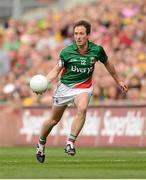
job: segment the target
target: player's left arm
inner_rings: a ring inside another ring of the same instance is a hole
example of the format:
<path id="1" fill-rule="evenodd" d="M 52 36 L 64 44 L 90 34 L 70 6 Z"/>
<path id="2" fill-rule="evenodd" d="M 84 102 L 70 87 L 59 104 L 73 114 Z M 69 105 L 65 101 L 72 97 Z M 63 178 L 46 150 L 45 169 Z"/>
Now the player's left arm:
<path id="1" fill-rule="evenodd" d="M 123 92 L 127 92 L 128 88 L 126 84 L 122 81 L 120 79 L 113 64 L 111 63 L 113 62 L 108 61 L 107 60 L 104 64 L 105 67 L 110 74 L 118 85 Z"/>

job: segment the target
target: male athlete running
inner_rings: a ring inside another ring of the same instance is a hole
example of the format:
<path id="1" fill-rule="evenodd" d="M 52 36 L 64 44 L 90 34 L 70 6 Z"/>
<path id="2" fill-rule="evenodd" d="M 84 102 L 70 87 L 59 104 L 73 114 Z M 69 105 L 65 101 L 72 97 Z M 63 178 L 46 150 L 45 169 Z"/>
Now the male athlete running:
<path id="1" fill-rule="evenodd" d="M 92 92 L 93 89 L 92 84 L 92 75 L 94 71 L 94 66 L 98 61 L 102 62 L 105 67 L 116 82 L 123 92 L 126 92 L 128 88 L 119 78 L 112 63 L 109 61 L 107 56 L 102 46 L 93 43 L 93 42 L 89 41 L 89 37 L 91 29 L 91 25 L 88 21 L 82 20 L 75 23 L 73 27 L 74 40 L 74 44 L 66 47 L 61 51 L 60 56 L 60 60 L 58 63 L 47 76 L 49 82 L 51 82 L 58 76 L 61 71 L 63 72 L 57 87 L 54 93 L 53 98 L 54 102 L 52 107 L 52 111 L 49 119 L 43 123 L 41 130 L 40 137 L 37 146 L 36 157 L 39 162 L 43 163 L 45 159 L 45 149 L 46 139 L 49 134 L 54 126 L 59 122 L 66 108 L 69 104 L 73 103 L 77 109 L 77 111 L 74 117 L 71 127 L 71 131 L 68 137 L 65 148 L 65 152 L 70 155 L 75 155 L 76 152 L 74 144 L 85 122 L 86 114 L 87 109 Z"/>

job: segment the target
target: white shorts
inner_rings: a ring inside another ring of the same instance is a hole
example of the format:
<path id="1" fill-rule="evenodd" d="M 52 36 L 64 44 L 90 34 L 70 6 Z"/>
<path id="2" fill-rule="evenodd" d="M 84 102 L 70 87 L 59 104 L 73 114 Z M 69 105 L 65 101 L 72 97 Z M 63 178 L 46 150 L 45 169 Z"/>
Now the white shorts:
<path id="1" fill-rule="evenodd" d="M 57 106 L 72 105 L 74 104 L 74 100 L 75 96 L 76 96 L 84 92 L 87 92 L 90 96 L 91 97 L 93 91 L 93 87 L 87 88 L 75 88 L 69 87 L 63 84 L 64 83 L 59 83 L 57 87 L 54 92 L 53 97 L 53 104 Z"/>

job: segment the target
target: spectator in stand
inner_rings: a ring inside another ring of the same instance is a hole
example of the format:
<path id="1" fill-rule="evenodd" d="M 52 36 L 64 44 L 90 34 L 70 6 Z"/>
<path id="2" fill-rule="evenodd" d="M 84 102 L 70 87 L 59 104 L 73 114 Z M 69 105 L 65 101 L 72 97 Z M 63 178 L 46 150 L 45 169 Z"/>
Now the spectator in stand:
<path id="1" fill-rule="evenodd" d="M 0 77 L 4 75 L 5 75 L 10 72 L 10 68 L 11 64 L 10 58 L 7 52 L 3 49 L 2 44 L 3 46 L 3 34 L 0 34 Z"/>

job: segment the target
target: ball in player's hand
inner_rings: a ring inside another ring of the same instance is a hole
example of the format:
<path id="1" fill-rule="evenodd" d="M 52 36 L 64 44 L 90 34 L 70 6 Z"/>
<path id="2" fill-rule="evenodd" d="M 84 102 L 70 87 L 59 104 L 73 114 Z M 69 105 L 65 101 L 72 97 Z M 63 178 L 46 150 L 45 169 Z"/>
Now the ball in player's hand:
<path id="1" fill-rule="evenodd" d="M 39 74 L 35 75 L 30 79 L 30 88 L 31 88 L 33 92 L 40 94 L 46 91 L 48 87 L 48 81 L 46 77 L 46 76 Z"/>

